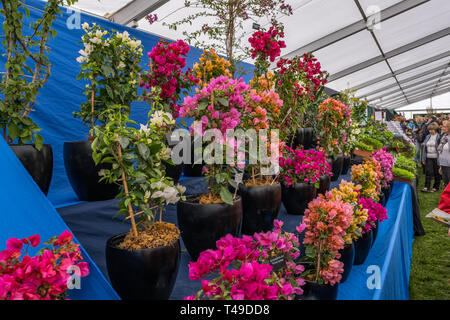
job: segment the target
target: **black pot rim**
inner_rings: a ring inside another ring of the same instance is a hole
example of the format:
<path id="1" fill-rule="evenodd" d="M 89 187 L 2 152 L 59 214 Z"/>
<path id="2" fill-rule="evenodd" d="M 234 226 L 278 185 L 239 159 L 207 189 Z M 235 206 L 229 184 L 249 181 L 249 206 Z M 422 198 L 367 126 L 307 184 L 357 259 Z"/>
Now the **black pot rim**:
<path id="1" fill-rule="evenodd" d="M 263 188 L 280 187 L 281 187 L 281 183 L 279 182 L 269 185 L 259 186 L 245 186 L 244 184 L 240 184 L 239 187 L 239 188 L 243 187 L 242 188 L 252 189 Z"/>
<path id="2" fill-rule="evenodd" d="M 78 144 L 85 143 L 89 142 L 92 143 L 92 141 L 87 139 L 85 140 L 69 141 L 65 141 L 64 144 Z"/>
<path id="3" fill-rule="evenodd" d="M 106 245 L 108 247 L 113 248 L 116 250 L 124 252 L 149 252 L 157 250 L 157 249 L 161 249 L 175 245 L 176 243 L 180 241 L 180 236 L 175 240 L 169 244 L 165 246 L 161 246 L 152 248 L 146 248 L 134 250 L 129 250 L 120 248 L 113 244 L 113 242 L 123 238 L 130 232 L 126 232 L 124 233 L 123 233 L 112 236 L 107 240 Z"/>
<path id="4" fill-rule="evenodd" d="M 288 186 L 284 183 L 281 183 L 281 185 L 282 187 L 290 189 L 295 188 L 295 186 L 299 185 L 307 185 L 312 187 L 316 187 L 314 185 L 308 182 L 309 183 L 303 182 L 298 182 L 300 183 L 295 183 L 295 185 L 294 187 L 290 186 Z"/>
<path id="5" fill-rule="evenodd" d="M 329 284 L 322 283 L 324 284 L 320 284 L 316 281 L 308 280 L 309 279 L 304 279 L 307 284 L 318 287 L 321 286 L 333 288 L 335 287 L 335 285 L 339 285 L 339 283 L 334 283 L 336 284 L 332 285 L 328 283 Z"/>
<path id="6" fill-rule="evenodd" d="M 12 144 L 13 143 L 9 144 L 7 144 L 11 147 L 25 147 L 30 146 L 34 147 L 34 144 L 29 143 L 25 144 L 16 144 L 18 143 Z M 44 143 L 43 146 L 46 146 L 51 147 L 51 144 Z"/>
<path id="7" fill-rule="evenodd" d="M 241 201 L 243 199 L 238 195 L 236 195 L 236 199 L 234 199 L 233 204 L 233 205 L 232 205 L 225 203 L 218 203 L 202 204 L 198 203 L 199 197 L 205 193 L 200 193 L 202 194 L 198 194 L 186 195 L 186 200 L 181 200 L 178 202 L 187 203 L 200 206 L 213 205 L 223 205 L 232 206 L 234 205 Z"/>

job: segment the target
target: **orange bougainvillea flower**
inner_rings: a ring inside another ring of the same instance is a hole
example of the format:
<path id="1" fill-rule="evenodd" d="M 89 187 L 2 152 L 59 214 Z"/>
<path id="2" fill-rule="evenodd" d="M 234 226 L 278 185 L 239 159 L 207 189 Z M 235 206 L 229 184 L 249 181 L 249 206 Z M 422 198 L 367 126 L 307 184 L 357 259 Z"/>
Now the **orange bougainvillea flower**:
<path id="1" fill-rule="evenodd" d="M 218 77 L 222 75 L 229 77 L 233 77 L 229 71 L 231 64 L 225 58 L 221 57 L 216 53 L 214 49 L 204 50 L 198 62 L 194 64 L 193 68 L 195 76 L 200 79 L 200 86 L 203 87 L 209 83 L 211 79 Z"/>

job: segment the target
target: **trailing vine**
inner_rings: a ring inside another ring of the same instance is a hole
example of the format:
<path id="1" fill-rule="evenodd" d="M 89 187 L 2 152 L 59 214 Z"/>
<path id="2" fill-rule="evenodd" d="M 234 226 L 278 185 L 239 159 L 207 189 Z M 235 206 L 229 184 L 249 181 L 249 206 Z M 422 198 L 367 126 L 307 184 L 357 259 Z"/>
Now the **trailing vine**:
<path id="1" fill-rule="evenodd" d="M 34 142 L 36 149 L 40 150 L 43 144 L 43 137 L 35 132 L 42 130 L 29 116 L 35 107 L 37 94 L 47 81 L 51 73 L 51 65 L 48 56 L 50 49 L 47 45 L 49 39 L 56 36 L 56 31 L 51 28 L 58 15 L 62 13 L 59 6 L 75 4 L 76 0 L 48 0 L 41 17 L 30 24 L 31 35 L 23 35 L 24 21 L 24 14 L 29 18 L 30 12 L 23 2 L 18 0 L 1 0 L 2 7 L 0 13 L 5 17 L 2 27 L 5 38 L 2 43 L 6 53 L 6 61 L 0 85 L 0 94 L 4 97 L 0 102 L 0 125 L 4 139 L 9 143 L 16 141 L 20 144 L 30 143 Z"/>

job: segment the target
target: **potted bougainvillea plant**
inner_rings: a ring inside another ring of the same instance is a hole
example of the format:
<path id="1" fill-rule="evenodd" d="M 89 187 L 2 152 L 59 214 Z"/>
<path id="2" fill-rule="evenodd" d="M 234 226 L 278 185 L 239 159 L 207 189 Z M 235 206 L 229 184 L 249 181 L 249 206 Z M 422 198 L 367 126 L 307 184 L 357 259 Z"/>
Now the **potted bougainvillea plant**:
<path id="1" fill-rule="evenodd" d="M 2 42 L 4 50 L 5 62 L 3 75 L 0 84 L 0 127 L 3 137 L 43 192 L 47 195 L 50 185 L 53 168 L 53 155 L 51 146 L 43 143 L 43 137 L 37 133 L 41 130 L 29 115 L 36 107 L 37 103 L 36 99 L 39 91 L 47 81 L 50 75 L 51 65 L 48 56 L 50 48 L 47 44 L 49 39 L 56 36 L 56 31 L 51 28 L 58 14 L 62 13 L 60 6 L 69 6 L 77 0 L 51 0 L 47 2 L 40 18 L 30 23 L 30 28 L 25 32 L 24 23 L 25 15 L 29 16 L 29 8 L 21 1 L 17 0 L 1 1 L 2 6 L 0 11 L 4 19 L 2 27 L 3 31 Z"/>
<path id="2" fill-rule="evenodd" d="M 356 185 L 352 182 L 349 182 L 342 180 L 338 188 L 334 188 L 328 196 L 334 200 L 338 200 L 352 205 L 353 209 L 353 218 L 350 225 L 346 231 L 346 235 L 344 238 L 345 244 L 344 248 L 340 251 L 341 256 L 339 260 L 344 263 L 344 271 L 342 275 L 341 283 L 345 281 L 350 273 L 356 257 L 359 259 L 365 258 L 369 250 L 363 251 L 366 247 L 360 245 L 358 241 L 363 235 L 364 231 L 369 229 L 367 227 L 368 223 L 368 211 L 359 200 L 359 192 L 361 189 L 361 185 Z"/>
<path id="3" fill-rule="evenodd" d="M 318 197 L 309 203 L 308 208 L 303 219 L 306 229 L 305 236 L 303 242 L 306 248 L 305 265 L 305 271 L 302 276 L 305 278 L 306 284 L 303 288 L 305 292 L 305 299 L 326 300 L 336 300 L 338 285 L 342 277 L 343 270 L 343 263 L 338 260 L 341 256 L 340 252 L 344 247 L 345 243 L 344 238 L 353 218 L 353 209 L 350 204 L 339 201 Z"/>
<path id="4" fill-rule="evenodd" d="M 299 147 L 296 150 L 286 146 L 285 147 L 279 161 L 280 165 L 280 177 L 282 189 L 282 201 L 288 213 L 298 215 L 303 215 L 307 207 L 309 202 L 315 198 L 317 194 L 317 190 L 320 186 L 320 178 L 330 173 L 330 168 L 323 154 L 313 149 L 305 150 Z"/>
<path id="5" fill-rule="evenodd" d="M 342 171 L 343 161 L 344 160 L 342 155 L 343 147 L 347 142 L 347 133 L 351 123 L 350 112 L 350 108 L 343 103 L 334 99 L 329 98 L 319 105 L 318 126 L 318 149 L 326 155 L 332 167 L 333 176 L 331 181 L 337 181 Z"/>
<path id="6" fill-rule="evenodd" d="M 136 129 L 134 121 L 128 119 L 127 114 L 122 112 L 123 106 L 106 110 L 107 121 L 105 126 L 95 126 L 96 137 L 92 143 L 93 157 L 96 163 L 109 163 L 112 169 L 102 169 L 101 178 L 109 183 L 122 183 L 121 193 L 117 196 L 120 200 L 118 214 L 124 214 L 131 223 L 130 232 L 113 236 L 106 242 L 106 263 L 111 283 L 122 299 L 168 299 L 172 291 L 178 271 L 180 255 L 180 231 L 174 224 L 163 222 L 162 217 L 165 205 L 177 203 L 181 198 L 185 188 L 174 184 L 172 180 L 165 176 L 165 168 L 161 162 L 170 158 L 171 149 L 166 146 L 164 132 L 152 129 L 154 118 L 151 110 L 148 123 Z"/>
<path id="7" fill-rule="evenodd" d="M 372 157 L 379 162 L 383 174 L 383 178 L 381 184 L 381 189 L 385 197 L 385 203 L 388 199 L 392 189 L 393 179 L 393 167 L 395 160 L 391 153 L 387 152 L 386 146 L 373 153 Z"/>
<path id="8" fill-rule="evenodd" d="M 78 245 L 72 241 L 73 235 L 66 230 L 61 235 L 53 237 L 47 241 L 40 244 L 40 235 L 37 234 L 23 239 L 11 238 L 7 240 L 6 249 L 0 252 L 0 300 L 63 300 L 67 298 L 69 288 L 75 288 L 79 283 L 80 278 L 89 275 L 89 270 L 88 263 L 84 262 Z M 32 250 L 36 250 L 41 244 L 42 248 L 32 257 L 28 252 Z"/>
<path id="9" fill-rule="evenodd" d="M 274 79 L 275 89 L 284 103 L 283 108 L 281 113 L 283 116 L 280 127 L 282 141 L 292 148 L 301 145 L 305 148 L 309 148 L 313 147 L 313 127 L 305 127 L 305 112 L 316 103 L 320 100 L 324 86 L 327 83 L 328 73 L 322 70 L 320 64 L 312 54 L 305 54 L 302 56 L 296 56 L 291 59 L 280 58 L 277 62 L 277 67 L 274 73 Z"/>
<path id="10" fill-rule="evenodd" d="M 213 48 L 209 49 L 205 49 L 202 54 L 198 62 L 195 63 L 193 67 L 193 72 L 196 78 L 199 79 L 199 85 L 201 88 L 206 87 L 211 80 L 220 76 L 232 77 L 232 76 L 229 70 L 231 66 L 230 62 L 223 57 L 219 56 Z M 204 162 L 200 163 L 190 163 L 184 165 L 184 176 L 189 177 L 198 177 L 202 176 Z M 191 159 L 195 157 L 195 151 L 199 152 L 194 149 L 194 140 L 191 136 Z"/>
<path id="11" fill-rule="evenodd" d="M 81 70 L 77 78 L 88 82 L 83 92 L 86 97 L 86 101 L 81 106 L 79 111 L 74 112 L 74 116 L 78 118 L 89 128 L 90 134 L 87 140 L 67 142 L 64 143 L 64 162 L 68 177 L 73 189 L 81 201 L 95 201 L 113 199 L 119 192 L 120 187 L 116 184 L 110 184 L 100 181 L 99 171 L 103 169 L 110 169 L 108 164 L 95 165 L 92 156 L 91 144 L 95 137 L 94 126 L 105 126 L 108 120 L 105 111 L 116 105 L 123 106 L 122 112 L 129 115 L 132 102 L 138 100 L 138 90 L 139 72 L 143 69 L 138 65 L 141 61 L 143 48 L 140 40 L 130 37 L 127 31 L 122 32 L 108 31 L 95 24 L 84 23 L 82 26 L 85 33 L 82 38 L 83 49 L 79 50 L 80 55 L 77 59 L 81 66 Z"/>
<path id="12" fill-rule="evenodd" d="M 227 234 L 238 235 L 242 214 L 242 202 L 240 197 L 231 193 L 228 187 L 231 183 L 237 188 L 234 179 L 238 168 L 242 170 L 245 166 L 245 158 L 231 163 L 224 161 L 225 157 L 223 150 L 225 146 L 230 146 L 227 150 L 235 151 L 234 147 L 236 139 L 227 136 L 227 130 L 237 129 L 241 123 L 241 117 L 246 108 L 245 95 L 249 88 L 241 79 L 237 80 L 224 76 L 220 76 L 211 80 L 207 86 L 196 92 L 193 97 L 189 96 L 185 97 L 183 104 L 179 111 L 179 116 L 184 118 L 193 117 L 194 121 L 190 128 L 197 141 L 201 141 L 199 148 L 203 148 L 204 174 L 208 187 L 208 192 L 184 201 L 180 201 L 177 206 L 178 223 L 182 232 L 183 240 L 189 253 L 193 259 L 198 258 L 200 252 L 214 247 L 216 241 Z"/>
<path id="13" fill-rule="evenodd" d="M 388 218 L 386 208 L 379 203 L 374 202 L 372 199 L 368 199 L 360 198 L 359 201 L 363 208 L 367 209 L 368 213 L 368 222 L 364 228 L 363 233 L 370 231 L 372 231 L 372 245 L 373 245 L 377 237 L 379 225 L 383 221 Z"/>
<path id="14" fill-rule="evenodd" d="M 155 98 L 158 100 L 158 105 L 162 107 L 157 111 L 161 114 L 164 113 L 173 119 L 170 124 L 163 129 L 166 133 L 168 146 L 173 147 L 177 142 L 171 140 L 171 133 L 177 127 L 176 122 L 180 105 L 181 95 L 186 96 L 194 85 L 198 83 L 199 79 L 195 77 L 193 71 L 189 68 L 183 71 L 186 66 L 186 57 L 190 49 L 185 42 L 181 40 L 171 43 L 161 39 L 157 45 L 148 53 L 149 61 L 149 70 L 144 72 L 141 76 L 140 86 L 144 88 L 143 96 L 145 101 L 152 105 Z M 166 169 L 166 175 L 176 181 L 178 181 L 183 171 L 183 163 L 176 164 L 170 163 L 165 163 Z M 183 125 L 186 126 L 183 119 L 180 119 Z"/>
<path id="15" fill-rule="evenodd" d="M 201 280 L 202 288 L 197 294 L 185 297 L 185 300 L 293 300 L 303 294 L 302 287 L 305 283 L 304 279 L 300 276 L 304 270 L 304 266 L 296 262 L 300 254 L 298 236 L 282 230 L 283 222 L 275 219 L 273 231 L 256 233 L 252 236 L 235 237 L 231 235 L 227 235 L 218 241 L 214 249 L 203 251 L 195 262 L 189 262 L 189 279 L 194 280 Z M 305 225 L 301 224 L 295 228 L 299 233 L 303 232 Z"/>
<path id="16" fill-rule="evenodd" d="M 248 142 L 248 149 L 242 150 L 248 160 L 245 166 L 244 181 L 239 186 L 238 193 L 242 198 L 243 212 L 242 233 L 251 235 L 257 232 L 270 231 L 277 216 L 281 205 L 281 187 L 276 178 L 277 171 L 274 166 L 278 161 L 279 146 L 280 142 L 278 129 L 275 122 L 279 117 L 283 102 L 275 92 L 261 81 L 256 79 L 266 80 L 266 84 L 270 82 L 267 73 L 270 64 L 280 53 L 280 48 L 285 46 L 283 41 L 271 42 L 272 37 L 276 34 L 277 30 L 272 26 L 268 32 L 262 30 L 255 32 L 249 40 L 252 46 L 251 52 L 255 62 L 254 77 L 251 82 L 250 89 L 244 97 L 245 106 L 241 116 L 241 122 L 239 126 L 247 135 L 236 140 L 237 149 Z M 257 151 L 257 145 L 266 147 L 267 159 L 262 159 Z"/>

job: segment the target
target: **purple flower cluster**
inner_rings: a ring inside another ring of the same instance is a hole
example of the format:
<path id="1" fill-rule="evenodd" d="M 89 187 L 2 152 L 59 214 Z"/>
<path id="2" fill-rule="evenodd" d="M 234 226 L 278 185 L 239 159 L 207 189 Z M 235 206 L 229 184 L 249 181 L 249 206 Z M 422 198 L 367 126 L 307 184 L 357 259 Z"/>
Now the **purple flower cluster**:
<path id="1" fill-rule="evenodd" d="M 386 151 L 386 147 L 383 147 L 383 148 L 377 151 L 372 154 L 372 157 L 379 162 L 382 171 L 384 176 L 382 187 L 387 187 L 389 183 L 393 180 L 393 176 L 392 172 L 394 163 L 394 160 L 393 155 Z"/>
<path id="2" fill-rule="evenodd" d="M 359 198 L 359 202 L 361 205 L 363 209 L 367 209 L 368 211 L 368 217 L 366 225 L 363 228 L 363 233 L 370 231 L 375 225 L 375 224 L 378 219 L 380 223 L 386 219 L 388 218 L 386 208 L 384 207 L 379 203 L 373 201 L 372 199 L 368 198 Z"/>

